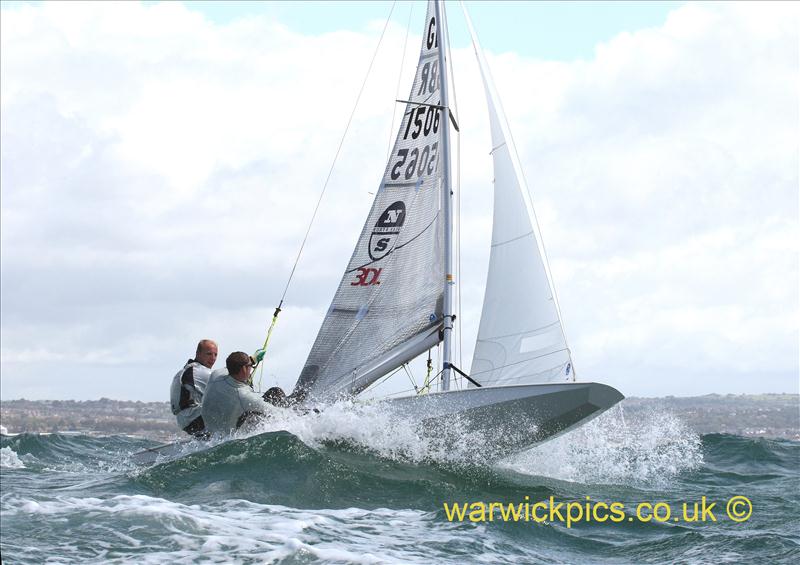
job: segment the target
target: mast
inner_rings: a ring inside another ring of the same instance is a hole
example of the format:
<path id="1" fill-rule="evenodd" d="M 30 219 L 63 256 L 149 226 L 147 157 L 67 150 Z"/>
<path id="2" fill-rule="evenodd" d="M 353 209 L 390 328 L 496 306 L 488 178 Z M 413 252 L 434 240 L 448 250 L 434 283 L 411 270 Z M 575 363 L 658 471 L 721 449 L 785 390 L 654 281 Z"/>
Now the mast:
<path id="1" fill-rule="evenodd" d="M 444 8 L 441 0 L 435 0 L 435 15 L 438 23 L 440 48 L 438 56 L 441 99 L 444 115 L 444 126 L 442 132 L 442 154 L 444 158 L 444 166 L 442 176 L 442 205 L 444 221 L 444 253 L 445 283 L 443 299 L 443 357 L 442 390 L 447 391 L 450 387 L 453 334 L 453 293 L 455 284 L 453 262 L 453 196 L 450 179 L 450 141 L 449 137 L 450 123 L 450 114 L 448 92 L 448 80 L 445 56 L 447 41 L 447 33 L 443 16 Z"/>

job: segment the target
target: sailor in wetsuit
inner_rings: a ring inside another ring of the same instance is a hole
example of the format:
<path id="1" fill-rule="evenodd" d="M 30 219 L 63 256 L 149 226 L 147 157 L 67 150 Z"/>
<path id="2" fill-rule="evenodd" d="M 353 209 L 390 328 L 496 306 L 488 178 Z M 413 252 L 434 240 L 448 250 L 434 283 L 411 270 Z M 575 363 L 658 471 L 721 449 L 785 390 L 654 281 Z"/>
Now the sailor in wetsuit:
<path id="1" fill-rule="evenodd" d="M 178 426 L 188 434 L 198 437 L 205 437 L 207 434 L 201 412 L 202 400 L 211 374 L 211 370 L 216 360 L 218 353 L 217 344 L 211 340 L 205 339 L 198 343 L 195 358 L 189 360 L 173 379 L 170 391 L 171 403 L 171 409 L 177 420 Z"/>
<path id="2" fill-rule="evenodd" d="M 208 432 L 227 434 L 245 424 L 257 421 L 274 410 L 268 399 L 262 397 L 251 388 L 251 375 L 255 360 L 243 352 L 233 352 L 226 360 L 227 372 L 215 371 L 206 389 L 202 409 L 202 416 Z"/>

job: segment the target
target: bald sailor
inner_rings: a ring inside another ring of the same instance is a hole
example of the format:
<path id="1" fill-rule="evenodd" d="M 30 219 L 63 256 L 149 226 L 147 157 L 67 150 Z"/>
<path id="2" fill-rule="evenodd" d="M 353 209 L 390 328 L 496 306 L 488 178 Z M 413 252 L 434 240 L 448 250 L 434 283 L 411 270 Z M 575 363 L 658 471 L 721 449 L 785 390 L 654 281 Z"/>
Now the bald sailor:
<path id="1" fill-rule="evenodd" d="M 194 359 L 190 359 L 174 377 L 170 388 L 171 409 L 176 418 L 179 427 L 188 434 L 198 437 L 205 437 L 206 433 L 201 411 L 201 407 L 205 390 L 209 380 L 213 366 L 217 358 L 218 350 L 217 344 L 213 341 L 208 339 L 203 339 L 198 343 Z"/>
<path id="2" fill-rule="evenodd" d="M 215 371 L 206 389 L 202 409 L 202 416 L 208 432 L 227 434 L 246 424 L 259 420 L 276 409 L 251 388 L 251 375 L 255 360 L 243 352 L 233 352 L 226 359 L 226 371 Z"/>

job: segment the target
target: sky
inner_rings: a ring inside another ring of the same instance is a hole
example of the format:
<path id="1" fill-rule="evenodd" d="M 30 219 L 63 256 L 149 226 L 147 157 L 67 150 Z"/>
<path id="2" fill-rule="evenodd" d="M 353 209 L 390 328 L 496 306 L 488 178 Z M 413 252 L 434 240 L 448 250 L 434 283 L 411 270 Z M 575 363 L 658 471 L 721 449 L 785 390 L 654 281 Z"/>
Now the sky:
<path id="1" fill-rule="evenodd" d="M 3 3 L 0 18 L 0 398 L 167 400 L 169 384 L 202 337 L 218 340 L 221 360 L 231 351 L 257 349 L 281 294 L 391 7 L 389 3 Z M 798 6 L 790 3 L 475 3 L 468 4 L 510 123 L 542 230 L 578 378 L 610 384 L 628 396 L 694 395 L 712 393 L 799 392 L 800 297 L 798 207 Z M 421 37 L 423 4 L 399 3 L 393 13 L 270 342 L 263 384 L 293 387 L 357 239 L 384 168 L 397 100 L 408 89 Z M 483 91 L 458 4 L 448 3 L 460 135 L 457 142 L 461 201 L 461 300 L 459 365 L 469 367 L 479 318 L 491 233 L 491 150 Z M 421 380 L 419 362 L 411 370 Z"/>

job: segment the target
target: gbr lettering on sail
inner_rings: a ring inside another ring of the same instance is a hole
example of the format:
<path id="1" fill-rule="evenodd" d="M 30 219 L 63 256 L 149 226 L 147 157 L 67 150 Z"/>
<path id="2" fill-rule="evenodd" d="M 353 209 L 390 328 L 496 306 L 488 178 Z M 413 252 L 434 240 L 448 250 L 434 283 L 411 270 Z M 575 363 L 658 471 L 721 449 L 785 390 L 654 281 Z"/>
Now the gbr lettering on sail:
<path id="1" fill-rule="evenodd" d="M 439 74 L 437 53 L 438 39 L 436 32 L 435 18 L 431 18 L 427 29 L 427 42 L 428 54 L 423 54 L 424 57 L 434 56 L 421 65 L 419 85 L 412 100 L 415 104 L 410 104 L 402 140 L 416 140 L 422 135 L 424 140 L 432 136 L 438 139 L 441 111 L 439 107 L 441 103 L 440 99 L 433 100 L 439 93 L 438 82 Z M 438 168 L 438 140 L 421 147 L 403 148 L 397 149 L 394 164 L 391 169 L 391 180 L 397 180 L 402 177 L 407 181 L 434 174 Z"/>

